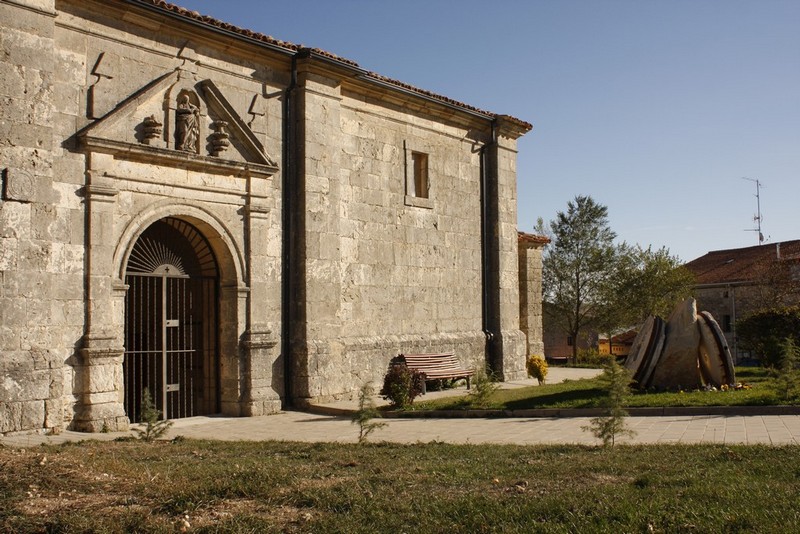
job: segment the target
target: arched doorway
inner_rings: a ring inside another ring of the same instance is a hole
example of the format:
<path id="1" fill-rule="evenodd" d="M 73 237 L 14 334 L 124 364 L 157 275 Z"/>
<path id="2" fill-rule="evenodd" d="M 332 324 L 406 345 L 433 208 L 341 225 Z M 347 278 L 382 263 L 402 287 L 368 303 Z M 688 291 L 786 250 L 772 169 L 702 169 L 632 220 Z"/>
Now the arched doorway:
<path id="1" fill-rule="evenodd" d="M 166 419 L 174 419 L 220 412 L 218 315 L 219 275 L 218 263 L 207 240 L 196 227 L 182 219 L 168 217 L 156 221 L 143 232 L 133 247 L 126 266 L 125 280 L 128 287 L 125 304 L 124 402 L 126 414 L 132 423 L 140 421 L 143 390 L 148 389 L 157 407 Z"/>

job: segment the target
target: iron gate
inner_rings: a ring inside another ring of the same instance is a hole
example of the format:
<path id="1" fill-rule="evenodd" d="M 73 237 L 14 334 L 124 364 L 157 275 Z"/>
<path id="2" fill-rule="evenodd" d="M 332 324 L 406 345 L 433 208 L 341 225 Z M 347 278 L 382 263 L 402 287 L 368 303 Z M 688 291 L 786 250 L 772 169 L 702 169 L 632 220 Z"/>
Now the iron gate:
<path id="1" fill-rule="evenodd" d="M 145 231 L 135 245 L 128 263 L 126 282 L 129 286 L 126 298 L 124 376 L 126 413 L 132 422 L 140 421 L 143 395 L 146 388 L 164 418 L 173 419 L 219 412 L 218 390 L 217 310 L 218 280 L 215 261 L 206 241 L 192 225 L 178 219 L 168 218 L 157 222 Z"/>

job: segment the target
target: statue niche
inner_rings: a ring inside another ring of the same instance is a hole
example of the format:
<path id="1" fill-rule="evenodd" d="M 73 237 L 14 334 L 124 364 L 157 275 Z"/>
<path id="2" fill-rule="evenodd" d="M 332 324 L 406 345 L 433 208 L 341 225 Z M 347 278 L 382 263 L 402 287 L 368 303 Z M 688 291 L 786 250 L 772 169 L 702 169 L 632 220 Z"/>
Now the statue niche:
<path id="1" fill-rule="evenodd" d="M 178 98 L 178 103 L 175 114 L 175 145 L 176 149 L 197 154 L 199 151 L 200 127 L 200 109 L 197 103 L 197 95 L 187 92 L 181 92 Z M 195 102 L 191 102 L 194 98 Z"/>

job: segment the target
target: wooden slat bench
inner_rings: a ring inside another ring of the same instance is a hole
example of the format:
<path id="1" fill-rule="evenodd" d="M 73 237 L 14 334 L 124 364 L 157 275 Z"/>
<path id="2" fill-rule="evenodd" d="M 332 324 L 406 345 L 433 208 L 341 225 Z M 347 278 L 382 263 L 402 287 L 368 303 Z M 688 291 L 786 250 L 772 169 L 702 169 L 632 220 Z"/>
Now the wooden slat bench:
<path id="1" fill-rule="evenodd" d="M 413 369 L 424 373 L 426 380 L 449 379 L 466 379 L 467 389 L 470 389 L 470 377 L 474 375 L 474 369 L 464 369 L 452 351 L 448 353 L 404 354 L 399 354 L 399 359 L 404 362 L 409 369 Z"/>

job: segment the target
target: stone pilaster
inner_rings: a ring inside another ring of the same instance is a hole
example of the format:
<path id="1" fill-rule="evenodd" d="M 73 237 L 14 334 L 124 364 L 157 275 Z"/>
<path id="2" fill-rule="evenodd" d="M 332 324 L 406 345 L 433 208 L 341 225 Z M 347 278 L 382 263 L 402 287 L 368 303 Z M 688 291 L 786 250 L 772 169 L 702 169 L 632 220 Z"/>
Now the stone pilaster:
<path id="1" fill-rule="evenodd" d="M 87 300 L 86 329 L 73 392 L 78 400 L 72 427 L 77 430 L 95 432 L 103 429 L 122 430 L 127 428 L 129 422 L 124 410 L 124 381 L 122 368 L 124 353 L 124 344 L 121 336 L 124 329 L 124 298 L 127 287 L 115 276 L 113 265 L 114 248 L 118 242 L 114 231 L 115 207 L 118 191 L 111 178 L 106 177 L 104 170 L 111 162 L 111 156 L 94 154 L 89 159 L 85 197 L 88 213 L 87 252 Z"/>
<path id="2" fill-rule="evenodd" d="M 275 332 L 280 330 L 280 282 L 280 265 L 275 257 L 270 256 L 269 238 L 272 222 L 269 200 L 271 191 L 267 178 L 252 176 L 248 180 L 248 197 L 245 209 L 245 226 L 247 249 L 247 267 L 250 287 L 246 317 L 247 329 L 242 337 L 241 344 L 245 369 L 242 378 L 242 399 L 241 414 L 249 416 L 273 413 L 280 410 L 283 387 L 283 362 L 277 350 L 278 340 Z"/>
<path id="3" fill-rule="evenodd" d="M 76 385 L 78 401 L 72 429 L 85 432 L 120 431 L 128 429 L 129 421 L 124 411 L 122 382 L 123 378 L 122 366 L 124 354 L 124 349 L 114 335 L 97 333 L 86 335 L 83 341 L 84 346 L 81 350 L 80 365 L 77 370 Z"/>
<path id="4" fill-rule="evenodd" d="M 296 369 L 293 396 L 301 399 L 313 395 L 322 388 L 321 383 L 326 382 L 329 387 L 340 379 L 340 372 L 327 372 L 337 366 L 336 356 L 340 350 L 330 346 L 340 337 L 342 292 L 341 281 L 341 201 L 340 164 L 341 150 L 339 143 L 342 134 L 340 121 L 341 89 L 339 82 L 331 73 L 315 72 L 310 62 L 300 61 L 298 65 L 297 112 L 297 137 L 294 141 L 300 149 L 297 165 L 299 191 L 295 198 L 296 205 L 288 208 L 296 211 L 294 232 L 298 234 L 296 244 L 292 250 L 295 275 L 303 279 L 295 286 L 302 288 L 294 297 L 296 324 L 303 332 L 293 331 L 293 356 Z"/>
<path id="5" fill-rule="evenodd" d="M 279 367 L 283 363 L 275 356 L 275 350 L 278 345 L 278 340 L 275 334 L 262 326 L 245 332 L 241 343 L 245 365 L 242 381 L 244 385 L 242 397 L 242 407 L 241 416 L 255 416 L 278 412 L 281 407 L 281 401 L 278 391 L 282 384 L 283 374 Z"/>
<path id="6" fill-rule="evenodd" d="M 544 356 L 542 316 L 542 255 L 547 239 L 542 237 L 528 234 L 520 234 L 519 241 L 519 263 L 520 329 L 527 337 L 527 349 L 526 354 Z"/>
<path id="7" fill-rule="evenodd" d="M 517 138 L 522 133 L 501 119 L 497 123 L 496 140 L 492 148 L 494 158 L 489 158 L 494 167 L 491 171 L 495 182 L 489 200 L 492 204 L 491 212 L 494 216 L 494 237 L 495 255 L 493 288 L 495 301 L 494 318 L 496 333 L 494 352 L 494 370 L 504 381 L 525 378 L 526 341 L 525 336 L 519 329 L 519 293 L 518 248 L 516 197 L 517 197 L 516 182 Z"/>

